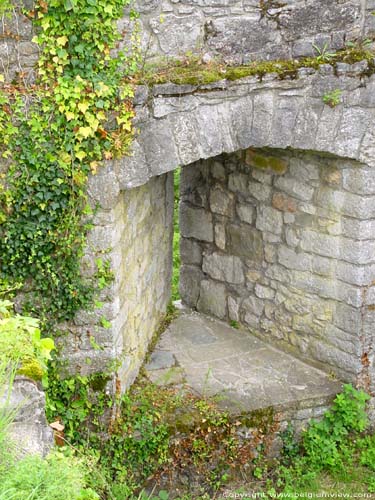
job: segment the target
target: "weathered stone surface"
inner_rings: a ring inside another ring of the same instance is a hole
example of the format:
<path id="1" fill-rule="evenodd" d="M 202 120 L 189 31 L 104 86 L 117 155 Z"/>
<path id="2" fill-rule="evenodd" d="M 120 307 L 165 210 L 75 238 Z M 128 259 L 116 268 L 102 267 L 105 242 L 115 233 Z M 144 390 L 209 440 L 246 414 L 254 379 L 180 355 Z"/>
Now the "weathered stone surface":
<path id="1" fill-rule="evenodd" d="M 229 192 L 225 191 L 219 186 L 215 186 L 210 193 L 210 208 L 212 212 L 223 215 L 227 216 L 231 216 L 233 212 L 234 208 L 233 197 Z"/>
<path id="2" fill-rule="evenodd" d="M 200 299 L 195 304 L 196 308 L 219 317 L 237 321 L 273 341 L 279 343 L 315 363 L 325 365 L 347 380 L 359 380 L 358 361 L 364 348 L 359 332 L 364 331 L 362 310 L 364 297 L 369 305 L 375 303 L 375 294 L 369 286 L 375 278 L 375 241 L 372 220 L 361 220 L 346 215 L 352 208 L 343 208 L 348 197 L 353 197 L 353 207 L 364 196 L 367 200 L 366 208 L 360 208 L 362 217 L 371 216 L 371 169 L 356 162 L 300 152 L 286 152 L 254 149 L 245 153 L 216 157 L 214 162 L 198 163 L 189 167 L 194 182 L 182 185 L 183 192 L 190 185 L 189 203 L 194 199 L 196 209 L 210 211 L 215 226 L 225 238 L 225 245 L 218 245 L 220 239 L 210 242 L 203 238 L 195 241 L 204 257 L 202 263 L 197 265 L 206 276 L 220 282 L 225 287 L 216 290 L 218 301 L 208 306 Z M 220 172 L 220 192 L 229 191 L 236 209 L 223 215 L 211 209 L 207 195 L 219 179 L 212 171 L 214 163 L 216 172 Z M 338 204 L 335 196 L 328 201 L 324 195 L 333 191 L 344 193 Z M 273 170 L 269 168 L 270 158 L 283 168 Z M 253 196 L 253 184 L 267 195 Z M 213 295 L 214 282 L 208 281 L 205 286 Z M 266 165 L 266 170 L 258 169 L 261 164 Z M 363 189 L 367 194 L 355 194 Z M 186 291 L 187 301 L 190 293 Z"/>
<path id="3" fill-rule="evenodd" d="M 37 386 L 35 382 L 24 377 L 17 376 L 13 383 L 9 398 L 7 388 L 2 393 L 0 399 L 0 409 L 15 415 L 9 430 L 11 439 L 14 441 L 18 453 L 22 454 L 38 454 L 44 456 L 50 451 L 54 443 L 53 432 L 48 425 L 45 414 L 45 395 Z"/>
<path id="4" fill-rule="evenodd" d="M 210 255 L 204 255 L 202 270 L 212 278 L 221 281 L 236 284 L 240 284 L 244 282 L 243 264 L 240 258 L 233 256 L 222 255 L 217 253 L 214 253 Z"/>
<path id="5" fill-rule="evenodd" d="M 221 319 L 226 316 L 226 308 L 227 306 L 225 290 L 225 285 L 214 282 L 210 280 L 205 280 L 201 282 L 200 294 L 199 299 L 197 304 L 197 308 L 201 311 L 219 318 Z"/>
<path id="6" fill-rule="evenodd" d="M 212 215 L 203 209 L 189 207 L 188 205 L 182 204 L 180 207 L 180 220 L 181 234 L 185 237 L 190 238 L 194 238 L 208 242 L 212 242 L 214 238 L 213 231 Z"/>
<path id="7" fill-rule="evenodd" d="M 180 242 L 180 253 L 182 261 L 187 264 L 196 264 L 200 265 L 202 262 L 202 250 L 198 242 L 187 238 L 183 238 Z"/>
<path id="8" fill-rule="evenodd" d="M 221 322 L 196 313 L 182 313 L 168 328 L 162 335 L 156 349 L 157 353 L 168 352 L 170 360 L 175 359 L 183 372 L 185 382 L 198 394 L 217 396 L 220 403 L 234 415 L 246 414 L 252 410 L 273 407 L 279 411 L 288 411 L 288 419 L 285 415 L 285 420 L 295 419 L 299 429 L 308 418 L 320 416 L 323 412 L 323 402 L 328 403 L 341 388 L 341 384 L 330 379 L 328 375 L 297 360 L 291 356 L 274 348 L 242 329 L 236 330 Z M 155 366 L 155 377 L 159 371 Z"/>
<path id="9" fill-rule="evenodd" d="M 192 308 L 196 308 L 199 297 L 201 281 L 204 276 L 202 272 L 199 268 L 195 266 L 191 266 L 183 265 L 180 269 L 180 284 L 179 291 L 182 298 L 183 296 L 184 304 Z"/>
<path id="10" fill-rule="evenodd" d="M 332 51 L 344 47 L 345 41 L 370 34 L 375 28 L 370 6 L 366 8 L 353 0 L 335 1 L 320 0 L 296 1 L 292 5 L 288 2 L 275 6 L 271 4 L 262 4 L 254 0 L 209 1 L 173 0 L 162 1 L 149 0 L 145 2 L 137 1 L 143 27 L 142 44 L 148 58 L 155 58 L 159 56 L 182 56 L 186 50 L 204 54 L 203 60 L 209 62 L 212 57 L 219 56 L 230 63 L 241 63 L 256 59 L 267 58 L 282 59 L 314 54 L 313 44 L 323 47 L 326 42 Z"/>
<path id="11" fill-rule="evenodd" d="M 263 253 L 263 248 L 261 234 L 257 229 L 242 225 L 236 225 L 232 224 L 227 227 L 228 235 L 228 250 L 235 255 L 241 256 L 253 260 L 258 261 L 262 259 Z"/>
<path id="12" fill-rule="evenodd" d="M 283 225 L 283 221 L 282 214 L 278 211 L 270 207 L 261 207 L 257 212 L 256 225 L 257 229 L 263 231 L 267 231 L 276 234 L 281 234 Z"/>

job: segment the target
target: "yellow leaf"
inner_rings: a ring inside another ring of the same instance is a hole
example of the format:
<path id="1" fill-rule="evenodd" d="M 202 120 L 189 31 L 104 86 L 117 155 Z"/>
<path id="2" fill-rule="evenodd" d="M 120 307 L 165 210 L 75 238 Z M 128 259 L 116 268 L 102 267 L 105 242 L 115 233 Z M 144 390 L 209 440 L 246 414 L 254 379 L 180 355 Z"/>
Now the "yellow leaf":
<path id="1" fill-rule="evenodd" d="M 57 64 L 59 61 L 59 57 L 57 56 L 55 56 L 52 58 L 53 62 Z"/>
<path id="2" fill-rule="evenodd" d="M 88 138 L 92 133 L 93 132 L 91 128 L 92 127 L 80 127 L 78 130 L 78 134 L 84 138 Z"/>
<path id="3" fill-rule="evenodd" d="M 95 175 L 97 171 L 98 163 L 99 162 L 93 161 L 90 163 L 91 173 Z"/>
<path id="4" fill-rule="evenodd" d="M 81 150 L 77 152 L 76 151 L 75 156 L 81 161 L 88 155 L 83 151 Z"/>
<path id="5" fill-rule="evenodd" d="M 89 107 L 89 103 L 86 101 L 78 103 L 78 108 L 84 115 Z"/>
<path id="6" fill-rule="evenodd" d="M 68 41 L 68 40 L 67 36 L 63 35 L 65 36 L 58 37 L 56 40 L 56 43 L 60 46 L 62 47 L 66 45 Z"/>
<path id="7" fill-rule="evenodd" d="M 4 75 L 2 74 L 0 74 L 0 82 L 4 82 L 5 80 Z"/>
<path id="8" fill-rule="evenodd" d="M 69 121 L 75 118 L 75 114 L 73 112 L 67 111 L 65 114 L 66 117 L 68 121 Z"/>

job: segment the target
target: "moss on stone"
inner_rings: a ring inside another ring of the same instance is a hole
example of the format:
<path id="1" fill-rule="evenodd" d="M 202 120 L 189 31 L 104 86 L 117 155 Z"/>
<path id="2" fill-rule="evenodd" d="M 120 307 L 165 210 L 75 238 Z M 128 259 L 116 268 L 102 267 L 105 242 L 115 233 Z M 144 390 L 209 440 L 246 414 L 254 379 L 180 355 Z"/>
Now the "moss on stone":
<path id="1" fill-rule="evenodd" d="M 368 67 L 363 74 L 368 75 L 375 73 L 374 52 L 359 45 L 338 51 L 328 59 L 321 56 L 313 57 L 304 57 L 300 59 L 265 61 L 255 61 L 245 65 L 231 66 L 215 61 L 205 65 L 198 57 L 187 58 L 149 66 L 137 77 L 137 83 L 150 85 L 161 84 L 169 82 L 178 84 L 202 85 L 216 82 L 225 79 L 231 81 L 253 76 L 261 79 L 267 74 L 276 74 L 279 79 L 293 79 L 298 77 L 298 70 L 302 68 L 311 68 L 317 70 L 321 65 L 330 64 L 335 70 L 338 63 L 354 64 L 361 61 L 367 61 Z"/>
<path id="2" fill-rule="evenodd" d="M 252 149 L 247 149 L 245 155 L 245 161 L 249 166 L 263 170 L 270 170 L 275 173 L 282 174 L 286 172 L 287 168 L 287 163 L 282 159 L 277 157 L 264 154 L 260 154 Z"/>
<path id="3" fill-rule="evenodd" d="M 242 424 L 249 428 L 253 428 L 260 429 L 266 433 L 268 429 L 270 429 L 274 423 L 275 411 L 273 407 L 263 408 L 257 409 L 245 414 L 242 414 L 239 418 Z"/>
<path id="4" fill-rule="evenodd" d="M 17 374 L 22 375 L 31 379 L 35 381 L 40 381 L 44 375 L 44 371 L 40 363 L 35 359 L 29 359 L 24 361 L 23 360 L 21 367 L 17 370 Z"/>

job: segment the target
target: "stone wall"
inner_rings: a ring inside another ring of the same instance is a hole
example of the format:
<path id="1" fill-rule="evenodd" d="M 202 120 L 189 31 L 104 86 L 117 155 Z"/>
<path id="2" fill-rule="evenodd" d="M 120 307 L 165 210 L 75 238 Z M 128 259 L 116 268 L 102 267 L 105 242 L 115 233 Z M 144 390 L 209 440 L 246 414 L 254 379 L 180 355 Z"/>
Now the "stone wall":
<path id="1" fill-rule="evenodd" d="M 207 57 L 218 57 L 229 63 L 241 63 L 259 59 L 284 59 L 314 54 L 313 43 L 322 48 L 326 44 L 332 51 L 344 47 L 347 41 L 368 36 L 374 33 L 375 24 L 372 12 L 374 8 L 373 0 L 286 0 L 282 1 L 268 0 L 145 0 L 136 2 L 136 9 L 140 12 L 143 50 L 147 58 L 173 57 L 194 53 Z"/>
<path id="2" fill-rule="evenodd" d="M 182 300 L 191 307 L 225 320 L 239 322 L 273 343 L 277 343 L 307 360 L 337 374 L 345 380 L 359 381 L 369 387 L 373 363 L 373 332 L 370 324 L 374 321 L 375 275 L 375 179 L 372 169 L 358 162 L 302 152 L 249 149 L 236 154 L 220 156 L 207 161 L 200 161 L 182 170 L 181 185 L 181 284 Z"/>
<path id="3" fill-rule="evenodd" d="M 22 81 L 29 82 L 33 79 L 33 69 L 38 59 L 39 55 L 38 46 L 31 41 L 34 34 L 31 20 L 21 13 L 23 8 L 27 10 L 33 10 L 33 0 L 17 0 L 14 4 L 15 6 L 11 14 L 6 14 L 1 17 L 0 30 L 0 74 L 3 74 L 7 81 L 11 81 L 16 75 L 20 76 Z"/>
<path id="4" fill-rule="evenodd" d="M 171 57 L 198 55 L 204 56 L 207 62 L 213 57 L 221 59 L 228 63 L 235 64 L 264 59 L 286 59 L 315 54 L 314 45 L 322 48 L 326 45 L 331 51 L 343 48 L 348 41 L 369 37 L 375 34 L 374 0 L 160 0 L 135 0 L 131 7 L 140 13 L 141 44 L 144 60 L 155 60 Z M 10 82 L 18 73 L 26 81 L 33 79 L 33 68 L 38 58 L 38 46 L 32 42 L 33 32 L 31 21 L 21 13 L 21 8 L 15 7 L 12 17 L 3 16 L 0 28 L 0 70 Z M 135 25 L 129 21 L 127 9 L 123 19 L 118 23 L 120 31 L 126 35 L 125 46 Z M 33 10 L 33 0 L 19 0 L 14 4 L 25 7 L 27 12 Z"/>
<path id="5" fill-rule="evenodd" d="M 86 375 L 105 371 L 114 366 L 114 362 L 120 362 L 118 373 L 119 379 L 125 388 L 133 381 L 144 358 L 149 343 L 166 311 L 170 296 L 172 262 L 173 210 L 173 174 L 167 174 L 153 179 L 141 187 L 120 192 L 115 178 L 108 175 L 99 175 L 91 178 L 90 189 L 91 197 L 100 202 L 102 208 L 96 216 L 94 229 L 90 233 L 86 255 L 83 263 L 84 271 L 88 276 L 95 271 L 95 259 L 100 258 L 110 262 L 114 277 L 112 285 L 101 292 L 102 307 L 91 311 L 82 311 L 77 315 L 73 324 L 65 325 L 64 329 L 69 332 L 69 336 L 60 338 L 64 348 L 62 354 L 68 364 L 69 371 Z"/>

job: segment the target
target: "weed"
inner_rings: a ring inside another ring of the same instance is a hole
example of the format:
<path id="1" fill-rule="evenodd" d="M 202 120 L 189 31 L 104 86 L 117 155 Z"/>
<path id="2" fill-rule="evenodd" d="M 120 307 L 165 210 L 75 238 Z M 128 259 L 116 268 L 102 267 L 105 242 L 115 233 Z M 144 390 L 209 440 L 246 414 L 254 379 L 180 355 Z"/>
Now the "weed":
<path id="1" fill-rule="evenodd" d="M 327 63 L 331 61 L 336 55 L 336 53 L 334 52 L 329 52 L 328 45 L 328 43 L 325 43 L 323 47 L 320 47 L 315 44 L 311 44 L 316 53 L 316 58 L 317 62 L 322 62 Z"/>
<path id="2" fill-rule="evenodd" d="M 328 105 L 333 108 L 334 107 L 341 103 L 342 97 L 342 92 L 340 89 L 336 89 L 324 94 L 324 95 L 322 99 L 324 103 Z"/>
<path id="3" fill-rule="evenodd" d="M 230 323 L 229 323 L 232 328 L 239 329 L 240 327 L 240 326 L 239 322 L 235 320 L 231 320 Z"/>

